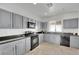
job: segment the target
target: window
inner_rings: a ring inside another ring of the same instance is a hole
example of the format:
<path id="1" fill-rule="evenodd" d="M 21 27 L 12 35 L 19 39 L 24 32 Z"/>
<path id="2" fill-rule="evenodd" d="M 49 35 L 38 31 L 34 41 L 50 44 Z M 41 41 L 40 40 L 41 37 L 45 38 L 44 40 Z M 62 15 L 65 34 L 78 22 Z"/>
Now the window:
<path id="1" fill-rule="evenodd" d="M 49 32 L 62 32 L 62 26 L 60 22 L 55 23 L 57 22 L 53 23 L 50 23 L 49 26 Z"/>
<path id="2" fill-rule="evenodd" d="M 49 27 L 49 31 L 51 32 L 55 32 L 55 24 L 50 24 Z"/>
<path id="3" fill-rule="evenodd" d="M 56 32 L 62 32 L 62 25 L 56 25 Z"/>

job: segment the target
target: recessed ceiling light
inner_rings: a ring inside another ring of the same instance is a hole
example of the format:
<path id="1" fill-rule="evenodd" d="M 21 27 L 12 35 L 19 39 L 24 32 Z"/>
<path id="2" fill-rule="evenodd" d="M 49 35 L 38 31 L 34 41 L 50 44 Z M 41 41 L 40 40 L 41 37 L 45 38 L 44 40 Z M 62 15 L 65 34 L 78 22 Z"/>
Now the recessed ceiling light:
<path id="1" fill-rule="evenodd" d="M 35 5 L 38 3 L 33 3 Z"/>
<path id="2" fill-rule="evenodd" d="M 47 7 L 52 7 L 53 5 L 53 3 L 47 3 L 47 5 L 46 3 Z"/>

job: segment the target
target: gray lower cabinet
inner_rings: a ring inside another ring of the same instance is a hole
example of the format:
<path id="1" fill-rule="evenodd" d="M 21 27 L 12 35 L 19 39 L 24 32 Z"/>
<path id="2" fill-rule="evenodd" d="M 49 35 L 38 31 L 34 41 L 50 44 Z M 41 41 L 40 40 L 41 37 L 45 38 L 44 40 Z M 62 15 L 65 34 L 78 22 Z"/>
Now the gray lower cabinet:
<path id="1" fill-rule="evenodd" d="M 50 38 L 50 35 L 48 34 L 44 34 L 44 41 L 49 42 Z"/>
<path id="2" fill-rule="evenodd" d="M 14 43 L 7 43 L 0 45 L 0 55 L 14 55 L 15 53 Z"/>
<path id="3" fill-rule="evenodd" d="M 44 34 L 44 40 L 47 42 L 57 44 L 59 45 L 60 43 L 60 39 L 61 39 L 60 35 L 54 34 Z"/>
<path id="4" fill-rule="evenodd" d="M 25 39 L 21 39 L 23 40 L 16 41 L 15 44 L 15 54 L 17 55 L 21 55 L 25 54 Z"/>
<path id="5" fill-rule="evenodd" d="M 2 29 L 6 29 L 7 28 L 8 29 L 9 28 L 10 30 L 11 26 L 11 13 L 7 11 L 0 9 L 0 28 Z"/>
<path id="6" fill-rule="evenodd" d="M 39 34 L 39 44 L 43 42 L 44 41 L 43 36 L 43 34 Z"/>
<path id="7" fill-rule="evenodd" d="M 56 43 L 54 42 L 55 38 L 52 34 L 51 34 L 45 34 L 44 37 L 45 41 L 51 43 Z"/>
<path id="8" fill-rule="evenodd" d="M 26 53 L 25 47 L 26 49 L 25 44 L 25 38 L 17 41 L 16 41 L 8 43 L 2 44 L 0 46 L 0 55 L 22 55 Z"/>
<path id="9" fill-rule="evenodd" d="M 26 52 L 29 52 L 31 48 L 31 38 L 29 37 L 28 36 L 25 40 L 26 43 L 25 44 L 26 48 L 25 46 L 26 49 Z"/>
<path id="10" fill-rule="evenodd" d="M 11 26 L 15 29 L 22 29 L 23 27 L 23 17 L 21 15 L 15 14 L 13 12 L 12 17 L 12 25 L 14 26 Z"/>
<path id="11" fill-rule="evenodd" d="M 70 47 L 73 48 L 79 48 L 79 37 L 77 36 L 70 36 Z"/>

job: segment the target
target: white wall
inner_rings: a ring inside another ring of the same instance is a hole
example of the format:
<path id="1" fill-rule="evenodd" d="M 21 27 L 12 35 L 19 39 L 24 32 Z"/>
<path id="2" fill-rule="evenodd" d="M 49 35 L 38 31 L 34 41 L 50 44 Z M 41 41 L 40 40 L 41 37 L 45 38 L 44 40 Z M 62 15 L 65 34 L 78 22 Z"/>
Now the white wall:
<path id="1" fill-rule="evenodd" d="M 79 18 L 79 12 L 71 12 L 69 13 L 64 14 L 60 15 L 59 15 L 49 18 L 49 19 L 53 21 L 53 20 L 58 21 L 56 20 L 61 20 L 73 18 Z M 62 31 L 65 32 L 78 33 L 79 35 L 79 29 L 66 29 L 62 28 Z M 51 22 L 50 20 L 49 22 Z M 63 24 L 62 23 L 62 25 L 63 25 Z"/>
<path id="2" fill-rule="evenodd" d="M 0 37 L 3 36 L 16 35 L 20 34 L 24 34 L 26 30 L 27 31 L 31 31 L 36 32 L 38 30 L 36 29 L 0 29 Z"/>

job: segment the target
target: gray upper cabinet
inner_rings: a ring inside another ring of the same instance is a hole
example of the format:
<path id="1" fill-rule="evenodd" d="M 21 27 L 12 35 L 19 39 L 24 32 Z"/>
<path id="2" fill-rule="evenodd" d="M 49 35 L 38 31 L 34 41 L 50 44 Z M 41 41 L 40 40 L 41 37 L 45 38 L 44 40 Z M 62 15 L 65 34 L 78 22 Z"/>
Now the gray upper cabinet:
<path id="1" fill-rule="evenodd" d="M 6 11 L 2 9 L 0 9 L 0 29 L 20 29 L 27 28 L 28 27 L 27 22 L 31 22 L 36 23 L 36 20 L 30 19 L 32 18 L 24 17 L 23 16 L 10 12 Z"/>
<path id="2" fill-rule="evenodd" d="M 12 28 L 11 27 L 11 13 L 7 11 L 0 9 L 0 29 Z"/>
<path id="3" fill-rule="evenodd" d="M 42 22 L 40 22 L 40 26 L 41 32 L 43 30 L 43 26 Z"/>
<path id="4" fill-rule="evenodd" d="M 46 31 L 47 27 L 47 22 L 42 22 L 41 26 L 42 26 L 43 31 Z"/>
<path id="5" fill-rule="evenodd" d="M 42 22 L 38 21 L 36 21 L 36 27 L 38 31 L 42 31 Z"/>
<path id="6" fill-rule="evenodd" d="M 63 28 L 72 29 L 78 28 L 78 18 L 74 18 L 72 19 L 64 20 L 63 23 Z"/>
<path id="7" fill-rule="evenodd" d="M 13 12 L 12 17 L 12 25 L 14 26 L 11 26 L 15 29 L 22 29 L 23 27 L 23 17 L 21 15 L 15 14 Z"/>
<path id="8" fill-rule="evenodd" d="M 23 28 L 27 28 L 27 23 L 29 20 L 29 18 L 25 17 L 23 17 Z"/>
<path id="9" fill-rule="evenodd" d="M 38 32 L 40 29 L 40 22 L 36 21 L 36 28 Z"/>

